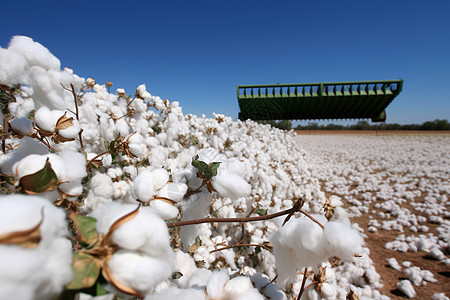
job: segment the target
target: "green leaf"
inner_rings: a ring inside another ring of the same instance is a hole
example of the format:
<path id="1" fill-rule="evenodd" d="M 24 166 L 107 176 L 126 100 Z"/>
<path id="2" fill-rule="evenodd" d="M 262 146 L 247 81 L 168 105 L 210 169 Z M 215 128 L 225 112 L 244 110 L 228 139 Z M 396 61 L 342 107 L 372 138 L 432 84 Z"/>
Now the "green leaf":
<path id="1" fill-rule="evenodd" d="M 201 177 L 205 179 L 210 179 L 215 176 L 216 176 L 218 171 L 217 172 L 219 165 L 220 167 L 221 162 L 213 162 L 209 164 L 209 165 L 204 162 L 199 160 L 198 154 L 192 161 L 191 165 L 198 169 L 199 173 L 201 173 Z"/>
<path id="2" fill-rule="evenodd" d="M 267 215 L 267 209 L 264 209 L 258 206 L 255 210 L 255 213 L 260 216 L 264 216 Z"/>
<path id="3" fill-rule="evenodd" d="M 150 128 L 157 134 L 158 134 L 162 131 L 161 130 L 158 126 L 154 125 L 154 126 Z"/>
<path id="4" fill-rule="evenodd" d="M 66 285 L 66 289 L 73 290 L 88 288 L 93 286 L 99 277 L 101 268 L 100 261 L 93 256 L 87 253 L 83 252 L 73 252 L 73 261 L 72 266 L 74 273 L 74 277 L 71 282 Z"/>
<path id="5" fill-rule="evenodd" d="M 44 167 L 44 168 L 37 172 L 32 174 L 27 175 L 22 177 L 19 182 L 25 193 L 30 194 L 34 194 L 46 192 L 55 190 L 58 186 L 58 180 L 56 174 L 52 168 L 48 157 Z"/>
<path id="6" fill-rule="evenodd" d="M 218 172 L 218 169 L 221 163 L 222 162 L 212 162 L 209 167 L 210 167 L 211 173 L 212 171 L 213 176 L 216 176 Z"/>
<path id="7" fill-rule="evenodd" d="M 96 296 L 100 296 L 108 294 L 108 291 L 106 291 L 102 283 L 98 282 L 97 281 L 96 288 Z"/>
<path id="8" fill-rule="evenodd" d="M 199 172 L 203 173 L 204 174 L 209 171 L 209 165 L 204 162 L 197 159 L 193 160 L 192 161 L 192 165 L 199 170 Z"/>
<path id="9" fill-rule="evenodd" d="M 96 219 L 88 216 L 84 216 L 78 215 L 73 212 L 69 213 L 69 218 L 73 223 L 73 225 L 79 233 L 80 239 L 79 241 L 81 245 L 87 248 L 92 248 L 99 239 L 99 235 L 96 229 Z"/>

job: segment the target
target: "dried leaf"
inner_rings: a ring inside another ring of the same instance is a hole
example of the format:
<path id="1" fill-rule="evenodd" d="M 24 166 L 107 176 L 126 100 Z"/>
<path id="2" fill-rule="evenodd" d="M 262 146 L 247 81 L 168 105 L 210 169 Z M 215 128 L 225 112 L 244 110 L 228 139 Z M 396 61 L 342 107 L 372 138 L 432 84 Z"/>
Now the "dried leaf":
<path id="1" fill-rule="evenodd" d="M 108 242 L 111 236 L 116 229 L 122 225 L 126 223 L 135 217 L 136 217 L 139 211 L 141 205 L 139 204 L 137 208 L 133 211 L 123 216 L 114 222 L 111 226 L 108 232 L 103 240 L 106 244 Z"/>
<path id="2" fill-rule="evenodd" d="M 54 134 L 53 136 L 53 140 L 57 143 L 61 143 L 75 140 L 75 138 L 67 138 L 59 134 Z"/>
<path id="3" fill-rule="evenodd" d="M 165 197 L 159 196 L 158 196 L 153 199 L 151 200 L 160 200 L 170 204 L 174 206 L 177 202 L 171 199 Z"/>
<path id="4" fill-rule="evenodd" d="M 23 189 L 25 193 L 30 194 L 34 194 L 46 192 L 55 190 L 58 186 L 58 180 L 56 174 L 52 168 L 48 157 L 47 159 L 44 168 L 37 172 L 32 174 L 27 175 L 22 177 L 19 182 Z"/>
<path id="5" fill-rule="evenodd" d="M 99 276 L 101 267 L 101 262 L 93 256 L 87 253 L 83 252 L 73 252 L 73 261 L 72 266 L 74 273 L 74 278 L 66 286 L 67 289 L 72 289 L 72 290 L 88 288 L 93 286 L 97 280 Z"/>
<path id="6" fill-rule="evenodd" d="M 188 252 L 191 254 L 195 253 L 195 252 L 199 247 L 199 245 L 195 243 L 193 244 L 190 246 L 189 245 Z"/>
<path id="7" fill-rule="evenodd" d="M 359 300 L 359 296 L 352 290 L 350 290 L 346 297 L 346 300 Z"/>
<path id="8" fill-rule="evenodd" d="M 68 117 L 66 116 L 67 112 L 65 112 L 63 116 L 62 116 L 57 120 L 55 128 L 56 130 L 57 131 L 66 129 L 72 126 L 73 126 L 73 117 Z"/>
<path id="9" fill-rule="evenodd" d="M 42 208 L 41 215 L 41 219 L 37 225 L 31 228 L 26 230 L 13 232 L 0 235 L 0 244 L 16 245 L 25 248 L 33 249 L 38 247 L 39 243 L 41 239 L 40 225 L 41 225 L 44 219 L 44 208 Z"/>
<path id="10" fill-rule="evenodd" d="M 99 235 L 96 229 L 96 219 L 88 216 L 84 216 L 78 215 L 72 211 L 69 214 L 69 219 L 73 222 L 73 226 L 75 227 L 78 232 L 80 237 L 79 241 L 84 247 L 89 248 L 93 247 L 99 239 Z"/>

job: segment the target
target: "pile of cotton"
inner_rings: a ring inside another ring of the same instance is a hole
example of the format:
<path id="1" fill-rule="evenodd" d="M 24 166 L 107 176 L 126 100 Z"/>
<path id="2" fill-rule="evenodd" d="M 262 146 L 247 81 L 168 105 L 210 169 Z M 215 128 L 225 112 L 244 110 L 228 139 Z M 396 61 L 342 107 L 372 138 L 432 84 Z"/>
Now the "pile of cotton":
<path id="1" fill-rule="evenodd" d="M 0 155 L 0 170 L 8 177 L 3 186 L 6 191 L 37 194 L 46 199 L 45 210 L 54 203 L 97 224 L 87 232 L 72 231 L 73 253 L 81 253 L 101 265 L 103 277 L 108 281 L 106 290 L 119 294 L 130 289 L 149 299 L 171 299 L 177 297 L 200 299 L 263 299 L 263 295 L 283 299 L 287 296 L 272 283 L 262 286 L 263 279 L 274 278 L 279 273 L 279 284 L 291 283 L 297 287 L 303 277 L 296 272 L 308 267 L 324 279 L 320 284 L 328 298 L 348 292 L 351 284 L 358 282 L 359 291 L 380 299 L 375 290 L 380 284 L 363 244 L 363 237 L 352 227 L 342 204 L 350 195 L 345 181 L 331 180 L 326 187 L 342 193 L 328 200 L 321 188 L 321 176 L 312 173 L 317 166 L 307 164 L 304 151 L 292 132 L 285 132 L 251 121 L 235 121 L 219 113 L 210 118 L 184 115 L 179 104 L 153 95 L 141 84 L 130 97 L 123 88 L 116 89 L 116 94 L 110 93 L 111 83 L 99 84 L 92 77 L 86 80 L 77 76 L 69 69 L 60 70 L 60 61 L 41 45 L 25 37 L 14 37 L 7 49 L 0 48 L 0 89 L 10 94 L 10 100 L 0 116 L 8 120 L 4 132 L 4 151 Z M 177 227 L 178 222 L 206 218 L 244 218 L 270 215 L 290 208 L 302 197 L 302 211 L 312 214 L 323 227 L 298 213 L 281 227 L 284 217 L 257 222 L 206 223 Z M 64 238 L 64 257 L 56 245 L 46 259 L 52 261 L 63 257 L 67 260 L 58 271 L 65 274 L 50 279 L 58 282 L 51 291 L 47 291 L 54 283 L 40 289 L 41 282 L 35 281 L 23 293 L 37 291 L 46 295 L 57 295 L 70 279 L 70 244 Z M 332 256 L 350 260 L 342 266 L 347 270 L 341 275 L 328 264 L 326 270 L 318 268 Z M 44 227 L 46 218 L 63 218 L 65 213 L 54 207 L 55 217 L 44 212 Z M 363 192 L 376 191 L 379 179 L 372 179 Z M 369 283 L 362 283 L 350 271 L 369 277 Z M 60 231 L 54 238 L 54 243 L 70 233 Z M 317 295 L 317 287 L 306 292 L 312 300 Z M 2 268 L 5 277 L 13 277 L 10 269 Z M 100 240 L 86 242 L 85 235 L 96 237 Z M 365 212 L 364 203 L 359 202 L 357 212 Z M 390 191 L 387 186 L 385 191 L 378 191 L 381 198 Z M 140 205 L 133 218 L 126 217 Z M 287 284 L 287 295 L 294 295 Z M 373 200 L 368 195 L 365 203 Z M 426 207 L 431 215 L 435 211 Z M 354 258 L 356 253 L 364 256 Z"/>

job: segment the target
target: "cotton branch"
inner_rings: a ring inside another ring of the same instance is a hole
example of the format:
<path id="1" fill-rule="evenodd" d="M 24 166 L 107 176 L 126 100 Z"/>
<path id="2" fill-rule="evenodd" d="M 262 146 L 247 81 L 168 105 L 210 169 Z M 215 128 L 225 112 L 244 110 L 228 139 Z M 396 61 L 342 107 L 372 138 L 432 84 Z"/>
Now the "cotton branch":
<path id="1" fill-rule="evenodd" d="M 215 250 L 210 251 L 210 253 L 212 253 L 220 251 L 237 247 L 257 247 L 261 247 L 271 250 L 272 248 L 268 242 L 263 243 L 265 244 L 237 244 L 225 246 L 221 248 L 213 249 Z"/>
<path id="2" fill-rule="evenodd" d="M 287 219 L 289 219 L 295 212 L 299 212 L 303 214 L 319 225 L 323 230 L 324 226 L 322 224 L 307 213 L 301 210 L 301 206 L 303 205 L 303 201 L 300 197 L 291 209 L 286 210 L 279 212 L 263 216 L 248 217 L 236 218 L 214 218 L 208 217 L 201 219 L 197 219 L 170 223 L 166 223 L 169 228 L 206 223 L 212 223 L 241 222 L 245 222 L 260 221 L 267 220 L 279 217 L 284 215 L 288 215 Z"/>

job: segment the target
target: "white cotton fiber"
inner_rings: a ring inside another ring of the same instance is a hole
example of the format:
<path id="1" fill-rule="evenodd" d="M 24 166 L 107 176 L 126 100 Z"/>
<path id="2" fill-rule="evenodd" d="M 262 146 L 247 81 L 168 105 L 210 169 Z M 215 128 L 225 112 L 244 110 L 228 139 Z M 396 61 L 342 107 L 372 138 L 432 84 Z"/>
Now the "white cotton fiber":
<path id="1" fill-rule="evenodd" d="M 15 118 L 11 120 L 10 119 L 9 124 L 14 132 L 23 135 L 28 135 L 32 133 L 33 131 L 33 125 L 32 121 L 28 118 Z"/>
<path id="2" fill-rule="evenodd" d="M 172 268 L 169 262 L 138 253 L 140 252 L 124 250 L 119 250 L 113 254 L 112 258 L 108 262 L 108 266 L 114 277 L 120 282 L 137 290 L 144 295 L 151 291 L 160 283 L 169 278 L 172 273 Z"/>
<path id="3" fill-rule="evenodd" d="M 68 127 L 69 128 L 63 129 L 58 131 L 58 134 L 65 138 L 70 139 L 72 139 L 77 138 L 80 131 L 81 130 L 80 123 L 74 118 L 72 122 L 73 123 L 72 126 Z"/>
<path id="4" fill-rule="evenodd" d="M 21 160 L 13 166 L 14 173 L 15 173 L 18 180 L 27 175 L 36 173 L 37 172 L 43 169 L 46 163 L 48 157 L 43 155 L 40 155 L 32 154 L 27 156 Z"/>
<path id="5" fill-rule="evenodd" d="M 25 70 L 28 64 L 25 57 L 20 53 L 16 51 L 10 49 L 6 49 L 0 48 L 0 64 L 3 68 L 0 68 L 0 83 L 11 86 L 23 81 L 26 75 Z"/>
<path id="6" fill-rule="evenodd" d="M 0 245 L 0 299 L 33 299 L 50 299 L 56 297 L 62 291 L 64 286 L 72 279 L 72 251 L 70 242 L 65 238 L 68 234 L 66 227 L 65 212 L 61 209 L 57 208 L 46 200 L 38 196 L 14 195 L 0 196 L 0 235 L 33 228 L 43 219 L 40 229 L 41 239 L 37 248 L 27 249 L 17 245 Z"/>
<path id="7" fill-rule="evenodd" d="M 222 297 L 223 289 L 229 278 L 226 270 L 222 270 L 218 272 L 214 272 L 212 275 L 209 279 L 207 284 L 206 291 L 208 298 L 215 299 L 221 299 Z"/>
<path id="8" fill-rule="evenodd" d="M 115 230 L 112 236 L 112 240 L 121 248 L 130 250 L 139 251 L 156 258 L 169 261 L 173 258 L 173 252 L 169 243 L 169 236 L 167 227 L 165 222 L 153 212 L 152 208 L 146 207 L 140 207 L 138 215 Z M 122 204 L 113 202 L 106 206 L 93 212 L 93 216 L 97 219 L 97 231 L 105 235 L 109 230 L 110 226 L 121 217 L 139 207 L 133 204 Z"/>
<path id="9" fill-rule="evenodd" d="M 230 173 L 222 172 L 221 174 L 213 178 L 212 183 L 214 188 L 221 196 L 230 198 L 230 199 L 234 200 L 240 197 L 248 196 L 251 190 L 251 186 L 241 177 Z"/>
<path id="10" fill-rule="evenodd" d="M 8 175 L 15 175 L 16 168 L 13 168 L 13 165 L 27 156 L 31 154 L 42 155 L 48 153 L 48 148 L 43 144 L 34 139 L 27 137 L 23 137 L 25 138 L 20 139 L 20 143 L 18 147 L 12 152 L 10 152 L 5 155 L 0 155 L 0 164 L 1 172 Z"/>
<path id="11" fill-rule="evenodd" d="M 330 252 L 331 256 L 337 256 L 342 259 L 346 260 L 352 258 L 356 253 L 362 254 L 362 247 L 364 240 L 358 232 L 351 228 L 350 223 L 344 223 L 332 221 L 326 224 L 324 230 L 324 236 L 327 241 L 329 246 L 324 246 L 331 251 Z"/>
<path id="12" fill-rule="evenodd" d="M 156 294 L 150 294 L 145 297 L 144 300 L 162 300 L 160 299 L 169 300 L 207 300 L 205 294 L 203 290 L 193 288 L 189 289 L 180 289 L 172 287 L 168 289 Z"/>
<path id="13" fill-rule="evenodd" d="M 37 127 L 43 130 L 50 132 L 54 132 L 57 120 L 58 120 L 55 115 L 49 108 L 44 106 L 37 110 L 34 115 L 34 120 L 36 124 Z"/>
<path id="14" fill-rule="evenodd" d="M 397 283 L 397 289 L 407 296 L 409 298 L 414 298 L 416 295 L 416 293 L 410 281 L 408 280 L 401 280 L 401 281 Z"/>
<path id="15" fill-rule="evenodd" d="M 37 66 L 46 69 L 60 69 L 60 61 L 56 57 L 51 54 L 49 50 L 40 44 L 36 42 L 34 42 L 31 38 L 23 36 L 16 36 L 12 38 L 12 39 L 8 47 L 9 50 L 12 50 L 22 54 L 27 61 L 29 65 L 33 66 Z"/>
<path id="16" fill-rule="evenodd" d="M 228 281 L 223 288 L 223 293 L 224 295 L 222 299 L 227 300 L 241 299 L 252 300 L 264 300 L 263 296 L 254 288 L 249 278 L 244 276 L 238 276 Z"/>
<path id="17" fill-rule="evenodd" d="M 140 174 L 135 178 L 133 182 L 134 184 L 133 189 L 136 195 L 137 199 L 141 200 L 142 201 L 147 201 L 152 198 L 154 194 L 153 183 L 153 174 L 148 170 L 144 170 L 138 173 Z"/>
<path id="18" fill-rule="evenodd" d="M 167 220 L 170 219 L 177 217 L 177 216 L 179 212 L 178 208 L 174 207 L 173 205 L 162 200 L 154 200 L 150 202 L 149 206 L 154 209 L 156 214 L 163 219 Z"/>
<path id="19" fill-rule="evenodd" d="M 137 133 L 134 133 L 129 139 L 129 149 L 131 153 L 138 157 L 139 160 L 143 159 L 147 154 L 148 152 L 147 148 L 145 144 L 144 139 L 141 134 Z"/>
<path id="20" fill-rule="evenodd" d="M 396 270 L 400 270 L 399 271 L 402 269 L 398 262 L 395 258 L 389 258 L 388 261 L 388 266 Z"/>

